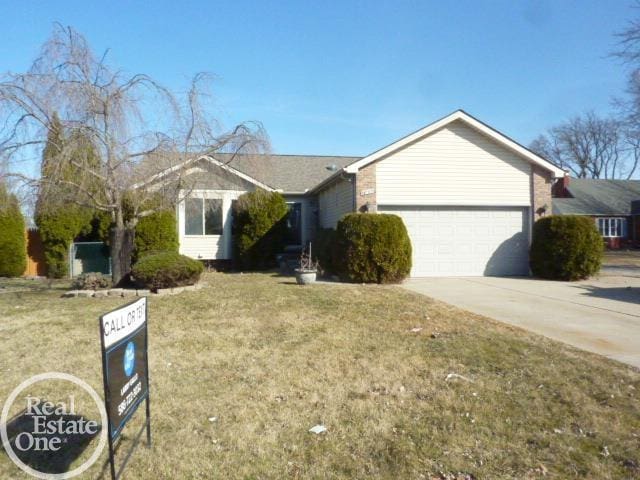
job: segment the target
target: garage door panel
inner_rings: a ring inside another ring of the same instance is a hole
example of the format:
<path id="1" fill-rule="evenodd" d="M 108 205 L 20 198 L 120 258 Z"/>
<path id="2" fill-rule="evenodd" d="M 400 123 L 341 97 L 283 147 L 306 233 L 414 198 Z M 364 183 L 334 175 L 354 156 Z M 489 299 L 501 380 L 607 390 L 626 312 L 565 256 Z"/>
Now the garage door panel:
<path id="1" fill-rule="evenodd" d="M 413 261 L 412 276 L 470 276 L 493 275 L 528 275 L 529 220 L 528 209 L 521 207 L 388 207 L 380 206 L 378 211 L 398 214 L 403 218 L 411 239 L 413 248 Z"/>
<path id="2" fill-rule="evenodd" d="M 455 245 L 455 253 L 459 255 L 468 255 L 473 254 L 473 245 L 469 243 L 461 244 L 463 243 Z"/>

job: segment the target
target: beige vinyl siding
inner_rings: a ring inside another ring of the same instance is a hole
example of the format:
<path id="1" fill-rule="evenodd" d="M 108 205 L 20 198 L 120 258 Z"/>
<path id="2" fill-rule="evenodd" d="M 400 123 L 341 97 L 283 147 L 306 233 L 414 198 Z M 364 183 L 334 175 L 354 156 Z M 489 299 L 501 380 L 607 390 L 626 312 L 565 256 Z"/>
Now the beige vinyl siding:
<path id="1" fill-rule="evenodd" d="M 460 121 L 456 121 L 379 161 L 377 167 L 376 193 L 378 205 L 443 205 L 528 206 L 531 200 L 530 191 L 530 178 L 531 168 L 528 162 Z"/>
<path id="2" fill-rule="evenodd" d="M 354 207 L 353 188 L 353 184 L 347 180 L 339 179 L 328 187 L 320 192 L 318 196 L 320 226 L 323 228 L 335 228 L 339 219 L 345 214 L 353 211 Z"/>
<path id="3" fill-rule="evenodd" d="M 189 196 L 196 198 L 210 198 L 222 200 L 223 226 L 223 235 L 185 235 L 185 204 L 184 200 L 179 202 L 177 207 L 178 215 L 179 243 L 179 253 L 195 259 L 203 260 L 228 259 L 232 259 L 232 238 L 231 231 L 233 219 L 231 209 L 231 202 L 243 193 L 243 191 L 213 190 L 192 190 Z M 183 198 L 185 192 L 181 192 L 180 198 Z"/>
<path id="4" fill-rule="evenodd" d="M 221 236 L 217 235 L 215 236 L 183 236 L 180 245 L 179 252 L 183 255 L 200 260 L 212 260 L 231 259 L 231 253 L 230 249 L 226 244 L 224 235 Z"/>

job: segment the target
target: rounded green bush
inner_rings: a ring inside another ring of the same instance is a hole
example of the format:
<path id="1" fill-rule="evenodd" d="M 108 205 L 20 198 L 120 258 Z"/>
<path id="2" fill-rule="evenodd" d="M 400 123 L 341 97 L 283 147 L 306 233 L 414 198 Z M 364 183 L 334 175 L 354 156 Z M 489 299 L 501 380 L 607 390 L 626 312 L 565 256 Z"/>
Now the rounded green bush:
<path id="1" fill-rule="evenodd" d="M 16 277 L 24 274 L 26 267 L 26 247 L 25 224 L 24 219 L 17 198 L 13 195 L 8 193 L 4 185 L 0 185 L 0 277 Z"/>
<path id="2" fill-rule="evenodd" d="M 539 219 L 533 226 L 533 238 L 530 253 L 530 267 L 533 275 L 542 278 L 556 280 L 567 280 L 571 281 L 588 278 L 600 270 L 604 249 L 604 243 L 591 217 L 568 215 L 566 216 L 550 216 Z"/>
<path id="3" fill-rule="evenodd" d="M 143 256 L 132 268 L 132 276 L 137 285 L 152 289 L 168 288 L 195 284 L 199 279 L 203 271 L 204 267 L 202 263 L 198 261 L 177 253 L 178 252 L 159 252 Z"/>
<path id="4" fill-rule="evenodd" d="M 247 269 L 263 269 L 275 266 L 276 260 L 276 254 L 282 251 L 285 245 L 287 206 L 283 196 L 277 192 L 269 192 L 262 189 L 240 195 L 234 207 L 234 233 L 236 256 L 241 267 Z"/>
<path id="5" fill-rule="evenodd" d="M 335 255 L 333 263 L 336 267 L 341 278 L 348 281 L 370 283 L 393 283 L 400 282 L 409 275 L 412 263 L 412 248 L 408 233 L 402 220 L 398 215 L 387 214 L 351 213 L 342 217 L 337 226 Z"/>
<path id="6" fill-rule="evenodd" d="M 178 252 L 179 243 L 175 211 L 170 210 L 163 210 L 142 218 L 138 221 L 135 231 L 135 258 L 142 258 L 142 256 L 151 252 L 164 251 Z"/>

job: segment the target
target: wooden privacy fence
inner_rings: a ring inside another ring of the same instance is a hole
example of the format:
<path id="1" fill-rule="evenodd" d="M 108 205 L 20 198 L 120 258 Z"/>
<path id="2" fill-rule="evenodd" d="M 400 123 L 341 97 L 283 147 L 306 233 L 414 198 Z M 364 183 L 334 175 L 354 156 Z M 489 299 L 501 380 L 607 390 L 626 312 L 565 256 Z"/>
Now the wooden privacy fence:
<path id="1" fill-rule="evenodd" d="M 72 277 L 89 272 L 99 272 L 110 275 L 111 273 L 111 265 L 108 248 L 103 242 L 72 242 L 69 248 L 69 275 Z M 47 276 L 47 269 L 44 254 L 44 247 L 39 232 L 37 228 L 32 228 L 25 231 L 25 235 L 27 246 L 26 268 L 23 276 Z"/>
<path id="2" fill-rule="evenodd" d="M 44 254 L 44 247 L 39 233 L 37 229 L 33 228 L 25 231 L 27 251 L 26 268 L 23 276 L 46 276 L 47 272 Z"/>

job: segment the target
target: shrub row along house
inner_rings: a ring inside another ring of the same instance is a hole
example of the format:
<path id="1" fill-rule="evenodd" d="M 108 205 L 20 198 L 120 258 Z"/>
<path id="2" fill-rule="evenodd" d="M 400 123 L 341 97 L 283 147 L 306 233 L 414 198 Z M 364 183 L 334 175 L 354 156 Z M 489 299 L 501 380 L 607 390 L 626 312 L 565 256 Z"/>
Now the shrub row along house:
<path id="1" fill-rule="evenodd" d="M 528 255 L 533 222 L 542 216 L 552 214 L 552 183 L 565 175 L 562 170 L 501 133 L 464 112 L 459 110 L 363 158 L 345 157 L 273 155 L 232 157 L 224 154 L 194 158 L 159 174 L 153 181 L 168 182 L 177 171 L 191 180 L 190 187 L 177 207 L 177 217 L 180 253 L 199 260 L 227 261 L 233 258 L 233 204 L 241 194 L 258 189 L 281 192 L 289 205 L 287 243 L 291 246 L 301 246 L 314 239 L 318 229 L 335 228 L 339 219 L 348 212 L 393 213 L 402 218 L 408 230 L 412 245 L 412 276 L 469 275 L 526 275 L 529 271 Z"/>

